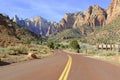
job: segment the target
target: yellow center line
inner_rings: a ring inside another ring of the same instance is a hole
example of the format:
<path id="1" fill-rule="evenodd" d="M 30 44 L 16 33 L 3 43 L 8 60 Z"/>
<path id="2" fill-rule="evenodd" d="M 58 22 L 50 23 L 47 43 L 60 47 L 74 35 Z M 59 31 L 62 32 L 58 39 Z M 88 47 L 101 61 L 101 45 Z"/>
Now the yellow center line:
<path id="1" fill-rule="evenodd" d="M 63 80 L 67 80 L 67 78 L 69 74 L 72 62 L 72 59 L 69 55 L 70 61 L 69 66 L 65 76 Z"/>
<path id="2" fill-rule="evenodd" d="M 67 78 L 69 74 L 72 63 L 72 57 L 68 55 L 68 61 L 59 79 L 60 80 L 67 80 Z"/>

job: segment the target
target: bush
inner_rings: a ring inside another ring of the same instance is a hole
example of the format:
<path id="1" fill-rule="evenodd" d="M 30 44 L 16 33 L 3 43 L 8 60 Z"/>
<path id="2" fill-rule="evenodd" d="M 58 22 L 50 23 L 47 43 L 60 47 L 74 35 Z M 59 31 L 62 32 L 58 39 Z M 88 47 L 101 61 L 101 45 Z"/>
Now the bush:
<path id="1" fill-rule="evenodd" d="M 31 42 L 28 38 L 24 38 L 23 40 L 22 38 L 23 43 L 28 44 L 32 43 Z"/>
<path id="2" fill-rule="evenodd" d="M 61 45 L 59 44 L 55 44 L 55 48 L 54 46 L 55 49 L 59 49 Z"/>
<path id="3" fill-rule="evenodd" d="M 7 48 L 9 52 L 8 54 L 13 55 L 23 54 L 27 54 L 28 50 L 28 47 L 24 45 L 20 45 L 16 46 L 11 46 L 7 47 Z"/>
<path id="4" fill-rule="evenodd" d="M 49 48 L 54 49 L 55 47 L 53 42 L 48 42 L 47 45 Z"/>
<path id="5" fill-rule="evenodd" d="M 77 40 L 74 40 L 70 41 L 70 47 L 76 50 L 79 49 L 80 49 L 80 47 Z"/>
<path id="6" fill-rule="evenodd" d="M 16 45 L 16 50 L 21 54 L 26 54 L 28 51 L 28 47 L 24 45 L 18 45 L 17 47 Z"/>
<path id="7" fill-rule="evenodd" d="M 62 44 L 59 46 L 63 49 L 67 48 L 66 47 L 66 46 Z"/>
<path id="8" fill-rule="evenodd" d="M 0 48 L 0 58 L 2 58 L 6 56 L 8 52 L 9 51 L 4 48 Z"/>
<path id="9" fill-rule="evenodd" d="M 67 45 L 56 43 L 55 45 L 54 43 L 54 48 L 56 49 L 60 49 L 58 48 L 63 49 L 69 48 L 68 47 L 68 45 Z"/>

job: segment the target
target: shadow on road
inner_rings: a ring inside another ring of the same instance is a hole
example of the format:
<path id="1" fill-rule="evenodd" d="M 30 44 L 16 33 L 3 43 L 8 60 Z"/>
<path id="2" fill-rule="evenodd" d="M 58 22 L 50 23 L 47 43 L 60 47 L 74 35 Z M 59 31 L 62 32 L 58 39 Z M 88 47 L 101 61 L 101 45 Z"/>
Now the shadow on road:
<path id="1" fill-rule="evenodd" d="M 6 62 L 2 62 L 1 60 L 0 65 L 1 66 L 9 65 L 11 63 Z"/>

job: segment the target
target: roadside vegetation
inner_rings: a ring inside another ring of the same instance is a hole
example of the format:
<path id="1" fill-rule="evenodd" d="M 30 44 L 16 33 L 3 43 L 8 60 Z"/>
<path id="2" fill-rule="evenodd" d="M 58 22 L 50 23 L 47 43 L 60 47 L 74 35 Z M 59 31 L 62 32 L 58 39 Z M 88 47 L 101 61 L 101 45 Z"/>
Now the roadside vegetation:
<path id="1" fill-rule="evenodd" d="M 68 46 L 70 45 L 61 43 L 57 43 L 50 41 L 47 42 L 47 47 L 49 47 L 51 49 L 66 49 L 70 47 Z"/>
<path id="2" fill-rule="evenodd" d="M 69 46 L 70 44 L 70 48 L 73 49 L 78 53 L 80 52 L 80 46 L 77 40 L 71 40 Z"/>
<path id="3" fill-rule="evenodd" d="M 67 50 L 65 49 L 69 50 L 67 49 L 72 50 L 78 53 L 80 52 L 80 46 L 77 40 L 73 39 L 68 42 L 67 43 L 63 42 L 60 43 L 56 42 L 49 41 L 47 42 L 47 46 L 51 49 L 60 49 Z"/>
<path id="4" fill-rule="evenodd" d="M 31 56 L 27 56 L 30 54 L 28 53 L 31 53 L 37 56 L 38 60 L 39 59 L 52 55 L 53 53 L 48 47 L 39 45 L 30 45 L 18 44 L 20 45 L 13 46 L 9 46 L 5 48 L 0 48 L 0 55 L 1 61 L 10 63 L 14 63 L 28 60 L 33 59 Z"/>
<path id="5" fill-rule="evenodd" d="M 83 55 L 93 58 L 94 58 L 107 61 L 114 63 L 120 64 L 120 52 L 116 50 L 98 50 L 95 45 L 92 45 L 84 43 L 79 43 L 81 48 L 80 50 L 80 54 Z"/>

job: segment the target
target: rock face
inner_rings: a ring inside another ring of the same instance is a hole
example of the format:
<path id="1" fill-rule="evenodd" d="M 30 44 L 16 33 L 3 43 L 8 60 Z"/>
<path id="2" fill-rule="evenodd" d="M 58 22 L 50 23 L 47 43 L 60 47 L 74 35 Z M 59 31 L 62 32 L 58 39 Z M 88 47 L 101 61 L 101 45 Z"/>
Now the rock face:
<path id="1" fill-rule="evenodd" d="M 74 28 L 80 27 L 81 26 L 85 24 L 85 17 L 84 13 L 80 12 L 79 12 L 74 15 L 75 19 L 75 21 L 73 27 Z"/>
<path id="2" fill-rule="evenodd" d="M 47 30 L 46 36 L 49 36 L 51 34 L 57 34 L 55 33 L 59 32 L 60 28 L 58 26 L 60 25 L 58 23 L 51 21 L 49 24 L 49 26 Z M 59 28 L 59 29 L 58 30 L 58 28 Z"/>
<path id="3" fill-rule="evenodd" d="M 57 32 L 59 32 L 57 31 L 61 28 L 58 27 L 58 23 L 54 22 L 53 21 L 49 22 L 45 19 L 39 16 L 35 17 L 36 18 L 26 19 L 25 20 L 19 19 L 16 15 L 13 19 L 13 21 L 19 24 L 20 25 L 25 27 L 36 34 L 39 35 L 39 34 L 45 36 L 49 36 L 51 34 L 55 34 Z"/>
<path id="4" fill-rule="evenodd" d="M 84 16 L 85 18 L 85 16 L 83 12 L 78 12 L 76 13 L 69 13 L 65 14 L 64 18 L 60 21 L 59 25 L 64 29 L 75 28 L 82 26 L 84 24 L 85 24 Z"/>
<path id="5" fill-rule="evenodd" d="M 41 17 L 37 16 L 38 17 L 32 18 L 29 20 L 27 20 L 25 24 L 27 28 L 34 32 L 36 32 L 36 34 L 40 34 L 45 35 L 47 31 L 49 25 L 47 21 L 48 20 L 46 20 Z"/>
<path id="6" fill-rule="evenodd" d="M 108 8 L 107 12 L 108 16 L 107 19 L 107 23 L 109 23 L 117 17 L 120 16 L 120 0 L 112 0 L 112 1 Z"/>
<path id="7" fill-rule="evenodd" d="M 20 20 L 16 15 L 13 19 L 13 21 L 19 24 L 20 25 L 24 26 L 33 32 L 37 33 L 35 34 L 40 34 L 45 35 L 47 31 L 49 24 L 47 21 L 48 20 L 43 19 L 43 18 L 38 16 L 34 18 L 22 20 Z"/>
<path id="8" fill-rule="evenodd" d="M 65 29 L 67 29 L 72 28 L 75 21 L 74 14 L 72 13 L 67 13 L 69 14 L 65 14 L 64 18 L 60 21 L 59 25 Z"/>
<path id="9" fill-rule="evenodd" d="M 104 9 L 103 9 L 97 5 L 93 5 L 95 6 L 90 6 L 86 12 L 85 16 L 86 14 L 85 19 L 85 23 L 89 25 L 90 26 L 104 26 L 105 25 L 106 17 L 107 19 L 107 14 Z"/>
<path id="10" fill-rule="evenodd" d="M 18 23 L 19 21 L 19 19 L 16 14 L 13 18 L 13 22 L 14 22 Z"/>
<path id="11" fill-rule="evenodd" d="M 90 27 L 97 26 L 104 26 L 107 18 L 107 14 L 105 10 L 97 5 L 93 5 L 95 6 L 90 6 L 86 12 L 85 14 L 82 12 L 73 13 L 69 14 L 65 14 L 64 18 L 61 20 L 59 24 L 62 25 L 60 26 L 66 29 L 67 28 L 77 28 L 82 26 L 85 25 L 92 26 Z"/>

